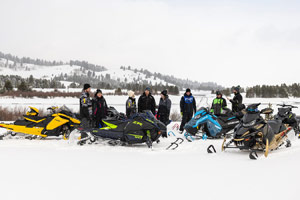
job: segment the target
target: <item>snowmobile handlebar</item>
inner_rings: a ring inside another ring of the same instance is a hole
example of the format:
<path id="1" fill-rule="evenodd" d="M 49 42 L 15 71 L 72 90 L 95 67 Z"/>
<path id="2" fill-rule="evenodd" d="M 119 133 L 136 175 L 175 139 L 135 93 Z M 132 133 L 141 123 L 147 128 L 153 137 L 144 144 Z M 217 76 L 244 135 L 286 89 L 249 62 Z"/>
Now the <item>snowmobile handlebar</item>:
<path id="1" fill-rule="evenodd" d="M 277 104 L 277 106 L 286 107 L 294 108 L 298 108 L 299 107 L 291 105 L 281 104 Z"/>

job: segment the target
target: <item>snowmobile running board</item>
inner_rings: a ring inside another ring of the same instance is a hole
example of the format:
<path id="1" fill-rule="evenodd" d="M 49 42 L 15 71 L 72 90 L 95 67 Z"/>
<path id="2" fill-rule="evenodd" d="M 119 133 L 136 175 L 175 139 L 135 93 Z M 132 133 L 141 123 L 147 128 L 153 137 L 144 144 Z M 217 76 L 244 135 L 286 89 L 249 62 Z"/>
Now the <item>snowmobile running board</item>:
<path id="1" fill-rule="evenodd" d="M 174 150 L 178 148 L 180 144 L 181 144 L 185 141 L 181 138 L 177 138 L 176 141 L 172 142 L 166 149 L 167 150 L 172 149 L 170 150 Z"/>

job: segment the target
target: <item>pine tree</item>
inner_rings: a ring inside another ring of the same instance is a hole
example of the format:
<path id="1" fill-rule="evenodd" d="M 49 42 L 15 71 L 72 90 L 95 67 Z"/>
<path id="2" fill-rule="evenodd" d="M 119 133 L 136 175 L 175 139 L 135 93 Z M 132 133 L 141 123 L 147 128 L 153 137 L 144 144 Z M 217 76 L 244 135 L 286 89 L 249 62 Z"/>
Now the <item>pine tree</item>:
<path id="1" fill-rule="evenodd" d="M 11 81 L 7 80 L 6 82 L 5 80 L 4 89 L 6 91 L 12 91 L 13 89 L 13 87 Z"/>
<path id="2" fill-rule="evenodd" d="M 18 85 L 17 89 L 18 87 L 18 91 L 24 91 L 22 92 L 27 91 L 29 91 L 29 89 L 25 81 L 22 81 L 20 85 Z"/>

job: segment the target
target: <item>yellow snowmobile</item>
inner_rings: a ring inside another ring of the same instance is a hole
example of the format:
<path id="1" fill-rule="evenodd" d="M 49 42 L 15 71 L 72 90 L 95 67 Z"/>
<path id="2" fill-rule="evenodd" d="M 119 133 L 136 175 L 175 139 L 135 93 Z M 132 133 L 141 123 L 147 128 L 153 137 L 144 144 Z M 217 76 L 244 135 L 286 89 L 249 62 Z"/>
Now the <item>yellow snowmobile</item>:
<path id="1" fill-rule="evenodd" d="M 39 109 L 32 107 L 28 107 L 31 109 L 24 116 L 24 120 L 17 120 L 12 124 L 0 123 L 0 128 L 4 128 L 8 130 L 7 135 L 15 136 L 17 133 L 21 133 L 30 135 L 31 136 L 26 138 L 32 139 L 38 136 L 44 138 L 48 136 L 58 136 L 63 135 L 63 139 L 68 139 L 70 132 L 72 131 L 80 125 L 81 121 L 76 118 L 75 114 L 71 112 L 69 108 L 65 106 L 60 108 L 56 107 L 51 107 L 47 109 L 50 110 L 50 114 L 46 116 L 39 116 Z"/>

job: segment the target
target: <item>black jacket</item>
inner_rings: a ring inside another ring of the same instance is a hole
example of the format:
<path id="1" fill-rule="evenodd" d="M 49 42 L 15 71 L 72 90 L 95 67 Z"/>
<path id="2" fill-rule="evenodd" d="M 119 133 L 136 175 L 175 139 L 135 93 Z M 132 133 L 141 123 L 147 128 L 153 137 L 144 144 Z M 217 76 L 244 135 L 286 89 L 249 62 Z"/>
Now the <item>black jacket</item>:
<path id="1" fill-rule="evenodd" d="M 155 116 L 155 112 L 156 104 L 154 97 L 151 94 L 151 92 L 147 97 L 145 93 L 144 93 L 139 97 L 138 104 L 138 112 L 142 112 L 146 110 L 150 110 Z"/>
<path id="2" fill-rule="evenodd" d="M 241 111 L 241 110 L 243 99 L 242 95 L 240 93 L 236 93 L 233 99 L 229 101 L 232 103 L 232 110 L 233 112 L 237 112 Z"/>
<path id="3" fill-rule="evenodd" d="M 92 103 L 90 98 L 89 93 L 84 92 L 81 94 L 80 101 L 80 116 L 82 119 L 85 118 L 90 119 L 92 113 L 91 112 Z"/>
<path id="4" fill-rule="evenodd" d="M 126 102 L 126 116 L 129 117 L 136 113 L 137 112 L 136 99 L 134 98 L 129 97 Z"/>
<path id="5" fill-rule="evenodd" d="M 192 95 L 191 93 L 189 96 L 185 93 L 184 96 L 182 96 L 180 103 L 180 111 L 183 113 L 188 113 L 193 114 L 193 112 L 196 112 L 196 103 L 195 99 Z"/>
<path id="6" fill-rule="evenodd" d="M 171 101 L 167 95 L 165 99 L 162 99 L 161 97 L 159 104 L 158 111 L 157 115 L 160 116 L 166 116 L 168 119 L 170 115 L 171 105 Z"/>
<path id="7" fill-rule="evenodd" d="M 97 97 L 94 98 L 92 102 L 93 108 L 93 117 L 96 119 L 102 119 L 106 117 L 107 113 L 107 108 L 108 108 L 105 98 L 102 96 L 101 98 Z"/>

